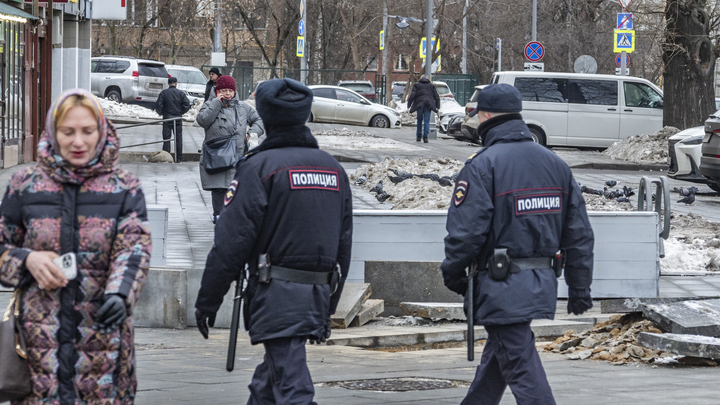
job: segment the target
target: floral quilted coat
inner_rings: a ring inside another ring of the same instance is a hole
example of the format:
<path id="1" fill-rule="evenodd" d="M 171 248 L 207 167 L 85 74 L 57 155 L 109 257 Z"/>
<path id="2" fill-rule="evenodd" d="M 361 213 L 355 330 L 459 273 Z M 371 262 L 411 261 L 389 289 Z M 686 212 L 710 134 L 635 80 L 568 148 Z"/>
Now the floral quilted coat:
<path id="1" fill-rule="evenodd" d="M 93 158 L 82 168 L 70 168 L 55 150 L 53 134 L 44 133 L 38 145 L 38 164 L 19 171 L 12 176 L 0 208 L 0 284 L 22 289 L 21 322 L 27 346 L 34 392 L 18 404 L 78 405 L 83 404 L 133 404 L 136 386 L 132 315 L 128 317 L 117 331 L 104 335 L 92 329 L 96 315 L 105 294 L 118 294 L 125 299 L 129 315 L 137 301 L 149 267 L 151 244 L 144 197 L 138 179 L 131 174 L 117 167 L 119 156 L 119 140 L 112 125 L 101 115 L 102 137 Z M 61 253 L 76 252 L 78 276 L 65 287 L 55 290 L 42 290 L 24 265 L 27 255 L 34 250 Z M 48 123 L 53 122 L 50 110 Z"/>

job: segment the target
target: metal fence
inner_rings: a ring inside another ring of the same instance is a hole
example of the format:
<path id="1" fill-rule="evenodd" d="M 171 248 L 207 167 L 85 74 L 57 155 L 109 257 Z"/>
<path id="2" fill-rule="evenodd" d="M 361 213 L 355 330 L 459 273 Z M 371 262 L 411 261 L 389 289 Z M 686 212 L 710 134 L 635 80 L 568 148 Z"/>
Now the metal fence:
<path id="1" fill-rule="evenodd" d="M 467 74 L 438 74 L 433 76 L 433 81 L 441 81 L 447 83 L 455 98 L 458 103 L 464 106 L 470 99 L 475 90 L 474 87 L 478 85 L 478 80 L 476 76 Z"/>

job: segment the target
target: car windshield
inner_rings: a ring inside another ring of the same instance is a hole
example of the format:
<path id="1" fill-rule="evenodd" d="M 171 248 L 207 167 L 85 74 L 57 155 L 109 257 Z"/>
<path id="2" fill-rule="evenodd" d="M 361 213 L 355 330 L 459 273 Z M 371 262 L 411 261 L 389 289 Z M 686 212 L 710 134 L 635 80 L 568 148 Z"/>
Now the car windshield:
<path id="1" fill-rule="evenodd" d="M 405 85 L 395 85 L 392 90 L 392 94 L 395 95 L 399 95 L 403 94 L 405 89 Z"/>
<path id="2" fill-rule="evenodd" d="M 448 86 L 442 85 L 436 85 L 436 89 L 437 89 L 439 95 L 442 96 L 446 94 L 450 94 L 451 92 Z"/>
<path id="3" fill-rule="evenodd" d="M 342 84 L 341 87 L 347 88 L 354 91 L 358 92 L 362 94 L 367 93 L 372 93 L 374 92 L 372 86 L 371 86 L 367 84 Z"/>
<path id="4" fill-rule="evenodd" d="M 168 73 L 173 77 L 177 78 L 179 83 L 196 84 L 202 85 L 206 84 L 207 80 L 203 74 L 199 71 L 194 70 L 176 69 L 168 69 Z"/>

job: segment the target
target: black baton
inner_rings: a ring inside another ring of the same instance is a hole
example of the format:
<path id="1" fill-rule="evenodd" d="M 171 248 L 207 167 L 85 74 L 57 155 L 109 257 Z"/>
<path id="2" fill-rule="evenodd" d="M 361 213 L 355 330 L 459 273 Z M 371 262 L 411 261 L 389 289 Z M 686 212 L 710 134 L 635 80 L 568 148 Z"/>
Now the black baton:
<path id="1" fill-rule="evenodd" d="M 467 343 L 468 351 L 467 355 L 468 361 L 474 361 L 474 290 L 474 280 L 477 265 L 474 261 L 470 267 L 468 282 L 468 288 L 465 294 L 469 294 L 468 301 L 469 309 L 468 307 L 467 322 L 468 326 L 467 337 Z"/>
<path id="2" fill-rule="evenodd" d="M 235 294 L 233 299 L 234 303 L 232 316 L 229 342 L 226 367 L 229 372 L 233 371 L 234 367 L 238 332 L 241 308 L 242 307 L 243 291 L 243 287 L 245 276 L 245 270 L 243 269 L 240 276 L 236 282 Z"/>

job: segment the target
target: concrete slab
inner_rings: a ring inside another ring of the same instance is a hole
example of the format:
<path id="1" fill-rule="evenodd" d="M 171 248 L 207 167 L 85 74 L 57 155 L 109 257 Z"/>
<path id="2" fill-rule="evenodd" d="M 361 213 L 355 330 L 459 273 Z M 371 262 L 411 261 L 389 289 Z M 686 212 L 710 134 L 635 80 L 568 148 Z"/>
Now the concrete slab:
<path id="1" fill-rule="evenodd" d="M 135 307 L 133 316 L 135 325 L 139 327 L 145 327 L 183 329 L 187 327 L 187 271 L 167 268 L 157 268 L 151 267 L 139 299 Z"/>
<path id="2" fill-rule="evenodd" d="M 655 322 L 665 331 L 672 333 L 701 335 L 705 336 L 720 337 L 720 299 L 699 301 L 695 300 L 667 304 L 647 305 L 646 306 L 642 316 Z"/>
<path id="3" fill-rule="evenodd" d="M 358 313 L 361 307 L 367 300 L 372 291 L 369 283 L 346 283 L 344 287 L 335 312 L 331 317 L 332 325 L 333 328 L 347 328 Z"/>
<path id="4" fill-rule="evenodd" d="M 349 346 L 369 348 L 391 347 L 421 345 L 430 345 L 442 343 L 461 342 L 466 340 L 467 332 L 467 326 L 462 323 L 443 326 L 421 327 L 406 327 L 374 328 L 370 325 L 365 327 L 334 331 L 327 341 L 327 345 Z M 579 333 L 592 329 L 592 323 L 557 320 L 536 320 L 531 323 L 531 327 L 536 337 L 541 338 L 550 338 L 564 335 L 569 329 Z M 487 334 L 483 327 L 475 326 L 475 339 L 482 340 L 487 338 Z"/>
<path id="5" fill-rule="evenodd" d="M 601 300 L 601 313 L 606 314 L 622 313 L 643 312 L 645 305 L 669 304 L 684 301 L 695 300 L 716 299 L 720 297 L 679 297 L 675 298 L 633 298 L 613 299 Z"/>
<path id="6" fill-rule="evenodd" d="M 662 334 L 641 332 L 638 339 L 638 343 L 646 347 L 679 355 L 715 359 L 720 359 L 720 339 L 706 336 L 682 334 Z"/>
<path id="7" fill-rule="evenodd" d="M 383 312 L 384 308 L 384 301 L 379 299 L 368 299 L 361 307 L 358 313 L 355 317 L 350 324 L 350 327 L 359 327 L 366 324 L 373 319 Z"/>
<path id="8" fill-rule="evenodd" d="M 400 307 L 403 311 L 403 315 L 410 315 L 430 319 L 457 320 L 466 320 L 466 318 L 462 303 L 429 303 L 407 302 L 401 302 Z"/>

